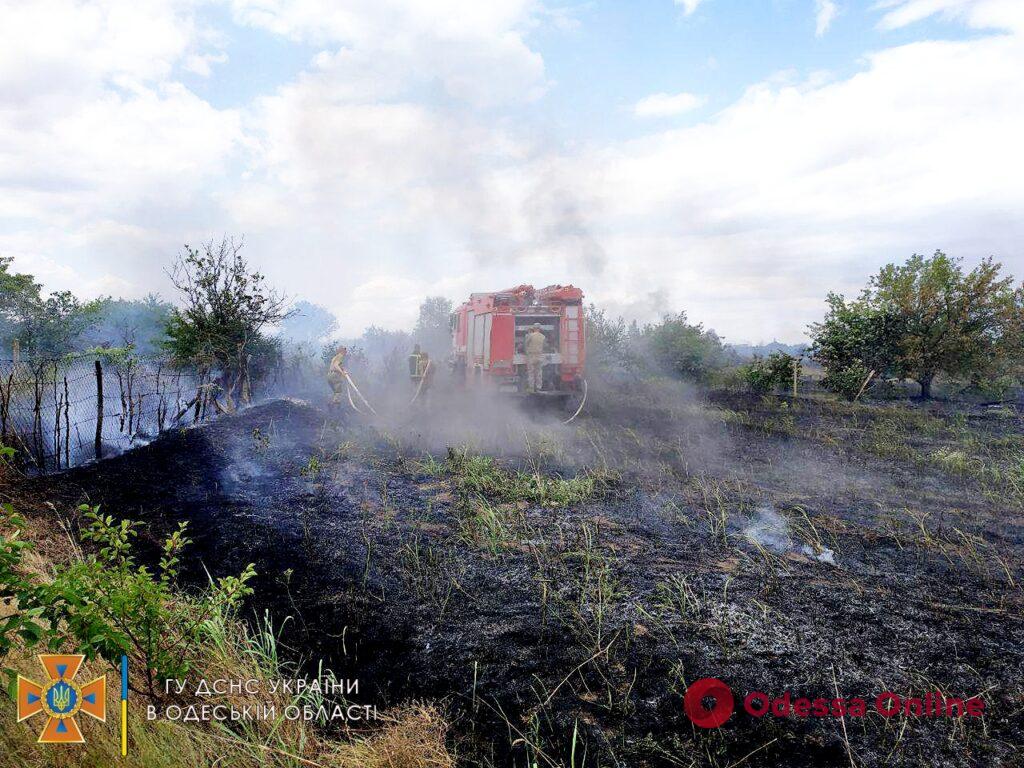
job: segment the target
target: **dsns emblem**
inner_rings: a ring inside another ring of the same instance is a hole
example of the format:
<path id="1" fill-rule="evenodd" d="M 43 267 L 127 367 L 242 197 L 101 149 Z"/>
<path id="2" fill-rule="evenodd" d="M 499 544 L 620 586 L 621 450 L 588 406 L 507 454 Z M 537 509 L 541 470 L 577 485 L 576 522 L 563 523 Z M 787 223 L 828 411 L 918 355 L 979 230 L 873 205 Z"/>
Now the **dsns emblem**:
<path id="1" fill-rule="evenodd" d="M 41 712 L 47 715 L 47 721 L 38 739 L 39 743 L 83 743 L 84 738 L 76 720 L 78 714 L 83 713 L 101 721 L 106 720 L 106 680 L 104 675 L 80 687 L 74 679 L 85 657 L 81 655 L 55 654 L 43 654 L 38 657 L 48 677 L 48 683 L 40 685 L 22 676 L 17 677 L 17 720 L 21 722 Z"/>

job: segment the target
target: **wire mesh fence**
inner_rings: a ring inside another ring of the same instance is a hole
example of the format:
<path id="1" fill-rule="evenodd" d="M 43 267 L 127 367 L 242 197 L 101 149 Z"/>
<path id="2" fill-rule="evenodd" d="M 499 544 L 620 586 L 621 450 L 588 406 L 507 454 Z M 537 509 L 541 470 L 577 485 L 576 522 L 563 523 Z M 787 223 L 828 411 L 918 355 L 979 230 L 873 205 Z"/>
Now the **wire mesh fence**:
<path id="1" fill-rule="evenodd" d="M 212 383 L 195 372 L 173 366 L 168 361 L 156 358 L 96 355 L 39 360 L 0 360 L 0 441 L 16 449 L 24 464 L 39 471 L 59 470 L 148 441 L 166 429 L 200 421 L 215 413 Z"/>

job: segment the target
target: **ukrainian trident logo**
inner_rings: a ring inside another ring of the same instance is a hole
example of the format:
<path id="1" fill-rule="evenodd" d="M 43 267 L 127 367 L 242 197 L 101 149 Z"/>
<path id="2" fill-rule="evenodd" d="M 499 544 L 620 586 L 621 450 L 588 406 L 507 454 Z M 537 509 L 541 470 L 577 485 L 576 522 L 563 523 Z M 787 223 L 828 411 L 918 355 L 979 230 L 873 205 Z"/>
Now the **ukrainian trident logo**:
<path id="1" fill-rule="evenodd" d="M 83 743 L 84 739 L 75 718 L 80 712 L 91 716 L 103 722 L 106 716 L 106 680 L 104 675 L 80 687 L 74 679 L 85 657 L 81 655 L 43 654 L 38 656 L 50 682 L 41 685 L 19 675 L 17 683 L 17 718 L 19 723 L 42 711 L 49 718 L 38 739 L 39 743 Z"/>

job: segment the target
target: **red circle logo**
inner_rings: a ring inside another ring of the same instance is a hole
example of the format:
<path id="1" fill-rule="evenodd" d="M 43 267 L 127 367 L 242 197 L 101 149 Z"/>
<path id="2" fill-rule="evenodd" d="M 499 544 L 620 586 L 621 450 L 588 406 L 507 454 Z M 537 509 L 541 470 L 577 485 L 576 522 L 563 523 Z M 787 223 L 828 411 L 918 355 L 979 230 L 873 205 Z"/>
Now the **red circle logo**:
<path id="1" fill-rule="evenodd" d="M 734 710 L 734 699 L 731 691 L 725 683 L 715 678 L 701 678 L 688 687 L 684 696 L 684 710 L 693 723 L 699 727 L 709 729 L 719 727 L 727 721 Z M 714 700 L 713 706 L 709 708 L 705 705 L 705 700 L 709 698 Z"/>

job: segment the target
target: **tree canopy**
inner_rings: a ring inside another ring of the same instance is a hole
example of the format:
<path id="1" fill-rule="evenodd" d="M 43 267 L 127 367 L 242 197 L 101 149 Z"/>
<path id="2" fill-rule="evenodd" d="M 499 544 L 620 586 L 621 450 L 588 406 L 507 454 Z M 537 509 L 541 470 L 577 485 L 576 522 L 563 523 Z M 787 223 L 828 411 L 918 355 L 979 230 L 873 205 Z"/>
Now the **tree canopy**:
<path id="1" fill-rule="evenodd" d="M 707 382 L 713 372 L 718 370 L 735 361 L 733 355 L 724 345 L 716 333 L 700 324 L 690 324 L 684 312 L 665 316 L 660 323 L 644 326 L 643 340 L 650 352 L 651 358 L 665 370 L 697 382 Z"/>
<path id="2" fill-rule="evenodd" d="M 813 356 L 826 368 L 825 384 L 837 389 L 852 378 L 851 372 L 874 370 L 878 375 L 915 380 L 920 385 L 922 398 L 931 398 L 933 381 L 939 373 L 972 378 L 995 372 L 1012 351 L 1014 330 L 1020 322 L 1020 289 L 1015 292 L 1012 277 L 1000 277 L 1001 265 L 989 257 L 967 272 L 961 260 L 937 251 L 930 259 L 916 254 L 902 264 L 888 264 L 870 279 L 858 300 L 848 301 L 835 293 L 828 296 L 828 313 L 822 322 L 811 326 Z"/>
<path id="3" fill-rule="evenodd" d="M 413 331 L 413 339 L 425 351 L 435 357 L 444 357 L 448 352 L 451 345 L 451 335 L 450 318 L 453 308 L 452 300 L 439 296 L 429 296 L 420 305 L 418 318 Z"/>
<path id="4" fill-rule="evenodd" d="M 263 333 L 265 327 L 288 318 L 284 297 L 269 289 L 262 274 L 250 270 L 241 252 L 242 244 L 225 237 L 219 244 L 208 242 L 198 249 L 186 245 L 170 271 L 170 276 L 179 294 L 183 306 L 174 309 L 168 328 L 168 348 L 180 364 L 190 364 L 210 372 L 217 371 L 228 409 L 233 407 L 233 395 L 237 391 L 246 399 L 251 365 L 261 369 L 278 353 L 277 345 Z"/>
<path id="5" fill-rule="evenodd" d="M 99 309 L 99 302 L 82 303 L 71 293 L 66 291 L 54 292 L 44 299 L 40 286 L 31 275 L 11 272 L 10 268 L 13 260 L 9 257 L 0 257 L 0 333 L 5 349 L 10 350 L 13 340 L 17 339 L 25 356 L 42 358 L 59 356 L 75 350 L 78 338 L 94 319 Z"/>

